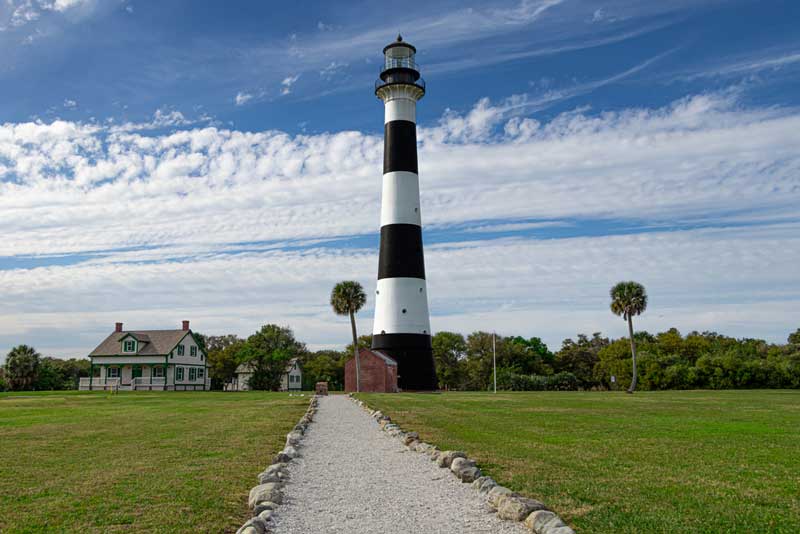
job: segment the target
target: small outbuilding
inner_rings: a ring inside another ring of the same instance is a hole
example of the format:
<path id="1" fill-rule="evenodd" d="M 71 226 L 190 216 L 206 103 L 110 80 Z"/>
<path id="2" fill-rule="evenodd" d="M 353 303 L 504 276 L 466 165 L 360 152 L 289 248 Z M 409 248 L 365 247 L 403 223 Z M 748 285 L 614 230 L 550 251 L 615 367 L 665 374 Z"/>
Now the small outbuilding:
<path id="1" fill-rule="evenodd" d="M 393 393 L 398 391 L 398 385 L 397 362 L 384 352 L 362 348 L 359 352 L 360 374 L 360 391 L 365 392 Z M 356 392 L 356 371 L 355 358 L 351 357 L 345 364 L 345 392 Z"/>
<path id="2" fill-rule="evenodd" d="M 279 391 L 301 391 L 302 387 L 302 370 L 298 358 L 293 358 L 288 363 L 285 372 L 282 376 Z M 250 389 L 249 382 L 254 372 L 254 364 L 250 362 L 241 364 L 236 368 L 234 378 L 223 387 L 227 391 L 245 391 Z"/>

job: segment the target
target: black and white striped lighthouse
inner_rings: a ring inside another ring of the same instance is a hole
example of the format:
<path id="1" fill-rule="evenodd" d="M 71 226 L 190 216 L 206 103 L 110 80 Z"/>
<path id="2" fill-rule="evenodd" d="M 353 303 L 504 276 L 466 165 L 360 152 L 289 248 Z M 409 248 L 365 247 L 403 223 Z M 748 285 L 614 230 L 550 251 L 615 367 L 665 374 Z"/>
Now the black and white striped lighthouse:
<path id="1" fill-rule="evenodd" d="M 398 363 L 398 386 L 404 390 L 437 390 L 437 382 L 431 347 L 430 323 L 424 265 L 416 139 L 416 102 L 425 95 L 425 84 L 415 60 L 416 49 L 399 37 L 384 48 L 384 64 L 375 88 L 375 94 L 384 102 L 385 110 L 380 252 L 372 348 L 387 353 Z"/>

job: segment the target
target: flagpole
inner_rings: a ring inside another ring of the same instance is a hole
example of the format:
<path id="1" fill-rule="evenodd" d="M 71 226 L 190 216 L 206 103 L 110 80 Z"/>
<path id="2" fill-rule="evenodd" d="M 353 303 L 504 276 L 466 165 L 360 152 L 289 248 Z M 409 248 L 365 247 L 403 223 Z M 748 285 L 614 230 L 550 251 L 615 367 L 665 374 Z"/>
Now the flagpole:
<path id="1" fill-rule="evenodd" d="M 493 350 L 493 365 L 494 387 L 494 393 L 497 394 L 497 386 L 496 363 L 496 336 L 493 332 L 492 342 Z"/>

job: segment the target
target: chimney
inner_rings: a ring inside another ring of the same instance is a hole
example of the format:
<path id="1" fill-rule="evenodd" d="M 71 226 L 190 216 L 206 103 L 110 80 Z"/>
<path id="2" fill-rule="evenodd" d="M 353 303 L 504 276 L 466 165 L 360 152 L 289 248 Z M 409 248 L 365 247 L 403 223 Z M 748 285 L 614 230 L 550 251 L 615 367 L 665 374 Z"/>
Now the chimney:
<path id="1" fill-rule="evenodd" d="M 189 330 L 190 321 L 186 320 L 185 319 L 182 323 L 182 330 L 187 331 Z"/>
<path id="2" fill-rule="evenodd" d="M 123 328 L 123 323 L 121 322 L 117 322 L 115 325 L 115 332 L 122 332 Z"/>

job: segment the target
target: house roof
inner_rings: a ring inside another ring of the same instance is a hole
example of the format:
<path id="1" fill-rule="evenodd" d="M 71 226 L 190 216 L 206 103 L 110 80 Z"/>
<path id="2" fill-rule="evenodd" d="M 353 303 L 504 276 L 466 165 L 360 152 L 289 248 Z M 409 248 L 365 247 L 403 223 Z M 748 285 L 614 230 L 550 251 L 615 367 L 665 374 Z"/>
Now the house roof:
<path id="1" fill-rule="evenodd" d="M 360 350 L 360 354 L 365 351 L 374 355 L 378 357 L 384 361 L 387 365 L 392 366 L 397 366 L 397 362 L 391 357 L 387 354 L 381 351 L 363 348 Z"/>
<path id="2" fill-rule="evenodd" d="M 253 362 L 246 362 L 241 364 L 236 368 L 235 373 L 238 374 L 251 373 L 254 371 Z M 285 372 L 290 372 L 294 364 L 300 360 L 297 358 L 292 358 L 287 364 Z"/>
<path id="3" fill-rule="evenodd" d="M 186 335 L 192 331 L 179 329 L 177 330 L 158 330 L 113 332 L 96 348 L 90 353 L 89 357 L 100 356 L 113 356 L 122 354 L 120 344 L 121 340 L 129 335 L 137 339 L 140 343 L 136 355 L 168 355 L 172 350 L 181 340 Z"/>

